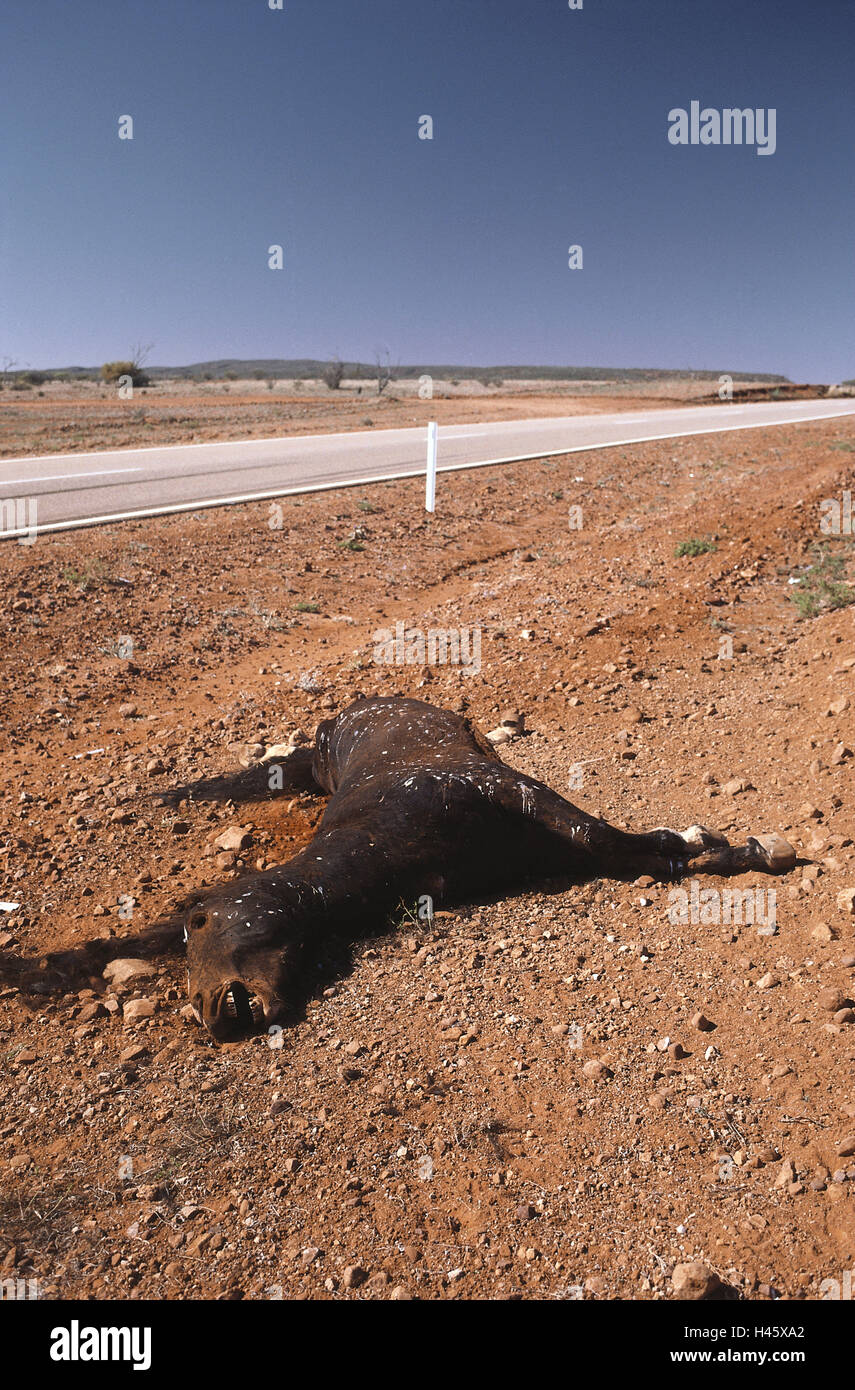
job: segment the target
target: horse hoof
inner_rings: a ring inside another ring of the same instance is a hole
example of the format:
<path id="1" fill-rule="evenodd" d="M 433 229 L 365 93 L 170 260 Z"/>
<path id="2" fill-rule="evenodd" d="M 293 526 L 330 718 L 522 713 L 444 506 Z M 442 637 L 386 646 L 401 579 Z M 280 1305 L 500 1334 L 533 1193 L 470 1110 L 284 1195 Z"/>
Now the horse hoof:
<path id="1" fill-rule="evenodd" d="M 776 832 L 749 838 L 748 844 L 757 854 L 761 860 L 763 865 L 769 872 L 778 874 L 787 872 L 795 866 L 797 858 L 796 852 L 792 845 Z"/>

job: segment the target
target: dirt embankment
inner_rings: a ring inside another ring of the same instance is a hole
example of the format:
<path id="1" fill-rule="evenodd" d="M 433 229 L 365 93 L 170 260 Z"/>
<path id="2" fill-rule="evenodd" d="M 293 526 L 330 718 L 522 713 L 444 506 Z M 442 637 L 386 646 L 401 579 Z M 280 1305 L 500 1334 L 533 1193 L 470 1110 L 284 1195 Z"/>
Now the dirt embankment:
<path id="1" fill-rule="evenodd" d="M 310 497 L 96 529 L 3 547 L 3 900 L 21 903 L 0 922 L 0 1276 L 38 1279 L 43 1297 L 669 1298 L 674 1264 L 697 1257 L 747 1297 L 817 1298 L 855 1264 L 855 919 L 846 904 L 855 880 L 853 833 L 853 608 L 802 619 L 789 597 L 820 536 L 820 502 L 852 488 L 852 424 L 832 422 L 649 444 L 441 477 L 436 518 L 425 518 L 417 481 Z M 357 690 L 408 693 L 469 710 L 489 729 L 508 708 L 524 710 L 531 733 L 504 746 L 503 756 L 590 809 L 637 828 L 702 821 L 737 838 L 777 828 L 799 848 L 800 867 L 784 880 L 749 878 L 764 925 L 777 892 L 772 933 L 724 917 L 714 901 L 701 921 L 672 922 L 668 886 L 611 881 L 550 885 L 498 903 L 474 903 L 360 945 L 351 964 L 327 961 L 302 1022 L 275 1048 L 265 1039 L 219 1048 L 185 1016 L 181 957 L 153 954 L 148 973 L 111 986 L 101 972 L 108 956 L 140 956 L 136 935 L 195 887 L 278 861 L 306 842 L 324 804 L 305 790 L 269 794 L 257 753 L 338 708 Z M 374 633 L 400 621 L 408 628 L 480 629 L 480 670 L 377 664 Z M 90 941 L 97 947 L 65 977 L 38 963 Z M 246 847 L 221 851 L 217 836 L 239 825 Z M 848 564 L 852 538 L 833 541 Z"/>

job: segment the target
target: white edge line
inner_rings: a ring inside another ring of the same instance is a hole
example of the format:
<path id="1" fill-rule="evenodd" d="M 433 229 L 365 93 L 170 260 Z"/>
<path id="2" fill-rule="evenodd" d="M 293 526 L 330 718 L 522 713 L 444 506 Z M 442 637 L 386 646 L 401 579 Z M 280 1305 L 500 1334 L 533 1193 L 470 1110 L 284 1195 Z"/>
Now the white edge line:
<path id="1" fill-rule="evenodd" d="M 153 508 L 50 523 L 35 528 L 36 536 L 46 533 L 128 520 L 187 512 L 289 496 L 392 481 L 424 476 L 424 468 L 414 470 L 284 488 L 234 496 L 171 504 Z M 834 419 L 841 416 L 824 414 L 792 420 L 755 422 L 683 431 L 547 450 L 542 449 L 534 453 L 445 465 L 438 464 L 438 472 L 464 471 L 477 468 L 633 445 L 638 443 L 758 428 L 775 428 Z M 0 533 L 0 541 L 29 535 L 32 528 L 25 527 Z M 854 411 L 840 412 L 844 417 Z"/>

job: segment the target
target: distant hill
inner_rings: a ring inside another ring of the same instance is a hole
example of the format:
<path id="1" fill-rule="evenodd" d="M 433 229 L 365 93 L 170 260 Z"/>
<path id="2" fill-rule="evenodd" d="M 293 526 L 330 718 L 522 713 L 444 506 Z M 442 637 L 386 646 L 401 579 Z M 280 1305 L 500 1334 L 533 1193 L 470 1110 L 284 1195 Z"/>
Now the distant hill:
<path id="1" fill-rule="evenodd" d="M 559 381 L 589 380 L 596 381 L 648 382 L 675 378 L 700 381 L 715 380 L 726 373 L 735 379 L 771 383 L 788 383 L 790 378 L 777 374 L 743 371 L 727 368 L 717 370 L 605 367 L 514 365 L 482 366 L 440 365 L 402 365 L 394 367 L 394 377 L 402 379 L 411 379 L 426 374 L 438 379 L 554 380 Z M 320 377 L 329 362 L 315 359 L 220 359 L 183 366 L 144 366 L 150 378 L 170 379 L 277 378 L 311 379 Z M 73 366 L 46 370 L 49 375 L 94 378 L 100 376 L 100 365 L 96 367 Z M 377 373 L 376 364 L 345 362 L 347 379 L 374 379 Z"/>

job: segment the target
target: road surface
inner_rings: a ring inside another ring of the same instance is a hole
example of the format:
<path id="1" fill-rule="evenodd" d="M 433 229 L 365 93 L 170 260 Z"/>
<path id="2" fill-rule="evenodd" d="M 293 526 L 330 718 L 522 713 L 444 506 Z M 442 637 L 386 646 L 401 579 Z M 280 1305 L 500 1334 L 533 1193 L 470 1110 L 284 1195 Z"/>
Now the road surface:
<path id="1" fill-rule="evenodd" d="M 37 526 L 38 533 L 89 525 L 412 476 L 425 472 L 426 429 L 410 428 L 269 439 L 151 447 L 105 452 L 65 454 L 0 460 L 0 538 L 11 538 Z M 729 404 L 663 410 L 445 426 L 439 429 L 438 472 L 640 442 L 756 427 L 789 424 L 855 415 L 855 398 L 737 405 Z"/>

